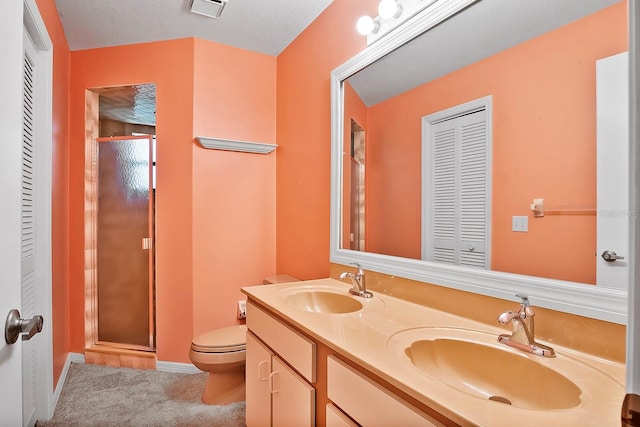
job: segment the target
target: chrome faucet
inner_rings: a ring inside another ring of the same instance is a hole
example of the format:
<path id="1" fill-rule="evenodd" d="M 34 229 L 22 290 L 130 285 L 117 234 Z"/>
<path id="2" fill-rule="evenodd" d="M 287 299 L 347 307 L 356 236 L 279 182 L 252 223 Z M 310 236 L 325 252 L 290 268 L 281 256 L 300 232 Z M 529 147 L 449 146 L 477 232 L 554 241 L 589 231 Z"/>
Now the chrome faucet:
<path id="1" fill-rule="evenodd" d="M 341 273 L 339 276 L 340 279 L 350 278 L 352 282 L 353 287 L 349 291 L 351 294 L 365 298 L 369 298 L 374 297 L 372 293 L 366 289 L 365 274 L 359 263 L 352 263 L 357 269 L 355 273 L 345 272 Z"/>
<path id="2" fill-rule="evenodd" d="M 535 342 L 534 327 L 534 311 L 526 295 L 516 294 L 521 300 L 521 304 L 517 312 L 509 311 L 501 313 L 497 319 L 499 323 L 504 325 L 511 321 L 513 325 L 513 332 L 511 335 L 507 334 L 502 334 L 498 337 L 498 341 L 507 345 L 523 351 L 545 357 L 555 357 L 555 351 L 550 347 Z"/>

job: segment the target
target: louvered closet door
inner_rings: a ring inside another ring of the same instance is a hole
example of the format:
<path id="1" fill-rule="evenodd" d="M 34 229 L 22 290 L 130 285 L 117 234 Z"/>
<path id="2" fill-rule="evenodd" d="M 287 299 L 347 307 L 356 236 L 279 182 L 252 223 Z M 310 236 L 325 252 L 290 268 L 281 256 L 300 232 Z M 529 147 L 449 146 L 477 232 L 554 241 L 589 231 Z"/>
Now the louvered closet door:
<path id="1" fill-rule="evenodd" d="M 35 171 L 34 167 L 35 159 L 35 63 L 33 59 L 35 55 L 35 48 L 25 36 L 25 51 L 23 67 L 23 139 L 22 149 L 21 226 L 21 286 L 22 302 L 20 311 L 23 318 L 29 319 L 35 314 L 36 310 L 35 251 L 35 201 L 34 197 Z M 31 422 L 35 422 L 36 404 L 36 372 L 37 348 L 35 340 L 22 341 L 23 377 L 23 419 L 26 425 L 32 425 Z"/>
<path id="2" fill-rule="evenodd" d="M 432 222 L 431 237 L 432 235 L 430 261 L 456 264 L 457 241 L 458 237 L 457 232 L 458 212 L 456 196 L 457 190 L 457 153 L 456 142 L 458 138 L 455 120 L 449 120 L 434 125 L 432 129 L 432 186 L 431 214 Z"/>
<path id="3" fill-rule="evenodd" d="M 431 230 L 427 230 L 431 237 L 430 251 L 427 255 L 428 260 L 446 263 L 484 268 L 488 267 L 488 259 L 486 249 L 488 218 L 487 211 L 488 190 L 487 185 L 487 134 L 485 109 L 436 123 L 432 127 L 431 146 L 431 176 L 432 194 L 430 204 Z"/>

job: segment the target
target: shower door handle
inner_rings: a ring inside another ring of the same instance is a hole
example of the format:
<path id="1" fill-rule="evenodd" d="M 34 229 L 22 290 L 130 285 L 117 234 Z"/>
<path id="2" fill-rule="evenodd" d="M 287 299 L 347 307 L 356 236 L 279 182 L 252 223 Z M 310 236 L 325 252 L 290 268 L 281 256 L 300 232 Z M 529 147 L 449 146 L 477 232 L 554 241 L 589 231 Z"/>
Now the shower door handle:
<path id="1" fill-rule="evenodd" d="M 44 321 L 42 316 L 37 315 L 30 319 L 22 319 L 18 310 L 14 309 L 8 313 L 5 325 L 5 340 L 7 344 L 14 344 L 20 335 L 22 335 L 22 340 L 29 340 L 36 334 L 42 331 Z"/>
<path id="2" fill-rule="evenodd" d="M 148 250 L 153 248 L 153 238 L 149 237 L 146 237 L 142 238 L 142 249 L 144 250 Z"/>

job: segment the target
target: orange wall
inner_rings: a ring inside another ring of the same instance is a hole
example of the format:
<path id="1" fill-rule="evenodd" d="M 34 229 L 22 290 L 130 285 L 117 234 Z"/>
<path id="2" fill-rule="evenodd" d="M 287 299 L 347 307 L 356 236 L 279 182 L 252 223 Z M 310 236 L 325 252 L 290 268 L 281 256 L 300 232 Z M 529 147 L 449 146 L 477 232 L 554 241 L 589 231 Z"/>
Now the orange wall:
<path id="1" fill-rule="evenodd" d="M 355 32 L 355 20 L 363 14 L 376 15 L 377 0 L 335 0 L 277 59 L 195 39 L 188 39 L 72 52 L 68 52 L 53 0 L 37 0 L 54 42 L 54 277 L 54 359 L 57 378 L 68 351 L 84 352 L 84 88 L 153 82 L 157 84 L 158 153 L 157 198 L 157 343 L 159 360 L 188 362 L 188 348 L 193 335 L 209 328 L 235 323 L 235 303 L 241 286 L 253 284 L 276 271 L 306 279 L 329 276 L 330 91 L 329 72 L 365 47 L 366 39 Z M 192 139 L 198 135 L 278 143 L 277 153 L 265 156 L 203 150 Z M 502 179 L 504 172 L 497 169 L 495 179 Z M 502 223 L 505 218 L 495 217 L 494 224 Z"/>
<path id="2" fill-rule="evenodd" d="M 83 353 L 85 332 L 84 251 L 84 124 L 85 88 L 154 82 L 157 86 L 157 167 L 156 228 L 156 273 L 157 353 L 159 360 L 186 361 L 192 334 L 191 322 L 177 321 L 177 319 L 190 319 L 192 311 L 192 206 L 193 85 L 194 77 L 193 68 L 194 42 L 192 38 L 172 41 L 71 52 L 71 82 L 70 213 L 71 232 L 70 251 L 70 273 L 71 351 Z"/>
<path id="3" fill-rule="evenodd" d="M 53 328 L 53 349 L 54 389 L 59 379 L 69 351 L 69 291 L 68 280 L 69 274 L 68 251 L 68 155 L 69 133 L 69 64 L 70 54 L 62 26 L 53 0 L 37 0 L 37 6 L 43 18 L 53 45 L 53 108 L 52 113 L 53 127 L 52 208 L 52 318 L 50 324 Z"/>
<path id="4" fill-rule="evenodd" d="M 157 86 L 156 294 L 157 360 L 189 363 L 188 352 L 193 336 L 215 328 L 236 323 L 236 301 L 242 298 L 239 287 L 261 283 L 264 277 L 275 273 L 275 154 L 266 156 L 205 150 L 194 141 L 195 135 L 275 143 L 275 58 L 198 39 L 183 39 L 170 41 L 72 52 L 71 115 L 72 119 L 71 192 L 71 222 L 83 224 L 84 112 L 84 88 L 154 82 Z M 71 351 L 82 352 L 84 347 L 83 229 L 77 228 L 72 231 L 71 260 L 71 310 L 72 316 Z"/>
<path id="5" fill-rule="evenodd" d="M 376 16 L 377 0 L 356 1 L 350 0 L 335 0 L 332 4 L 277 57 L 277 141 L 279 146 L 277 161 L 277 215 L 276 219 L 277 235 L 277 272 L 305 279 L 327 277 L 329 273 L 330 193 L 330 72 L 366 46 L 366 38 L 355 32 L 355 21 L 362 15 Z"/>
<path id="6" fill-rule="evenodd" d="M 374 164 L 367 177 L 367 249 L 376 252 L 420 258 L 421 142 L 421 117 L 487 95 L 493 95 L 492 269 L 503 271 L 589 283 L 595 282 L 596 216 L 549 216 L 534 220 L 528 208 L 533 198 L 543 197 L 548 205 L 595 206 L 596 169 L 595 60 L 627 50 L 626 3 L 622 2 L 593 15 L 434 81 L 369 109 L 367 164 Z M 529 215 L 529 233 L 511 233 L 511 215 Z M 553 251 L 563 256 L 548 257 L 549 241 L 554 241 Z M 386 150 L 384 142 L 392 140 L 393 150 Z M 557 102 L 556 93 L 562 93 L 564 102 Z M 379 175 L 370 174 L 372 170 L 381 171 Z"/>
<path id="7" fill-rule="evenodd" d="M 239 289 L 243 286 L 260 284 L 264 278 L 275 274 L 275 172 L 277 151 L 267 155 L 240 153 L 204 149 L 194 143 L 193 148 L 193 325 L 195 335 L 236 322 L 237 301 L 244 298 Z M 196 39 L 194 66 L 194 135 L 216 137 L 275 144 L 276 58 Z"/>

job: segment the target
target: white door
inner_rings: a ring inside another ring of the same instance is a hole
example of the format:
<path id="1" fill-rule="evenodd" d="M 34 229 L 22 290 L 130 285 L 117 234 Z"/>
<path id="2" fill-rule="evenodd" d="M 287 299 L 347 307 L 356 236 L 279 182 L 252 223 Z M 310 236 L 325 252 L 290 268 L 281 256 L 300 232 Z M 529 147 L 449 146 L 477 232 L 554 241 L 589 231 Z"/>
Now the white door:
<path id="1" fill-rule="evenodd" d="M 597 215 L 596 286 L 625 290 L 629 289 L 629 280 L 630 244 L 629 239 L 630 215 L 628 202 L 629 184 L 629 166 L 628 162 L 629 144 L 629 115 L 628 54 L 625 52 L 596 61 L 597 141 Z M 624 257 L 619 260 L 614 257 Z"/>
<path id="2" fill-rule="evenodd" d="M 2 63 L 0 70 L 0 91 L 2 98 L 0 105 L 0 129 L 2 129 L 2 143 L 0 143 L 0 198 L 2 205 L 0 212 L 0 320 L 3 331 L 6 317 L 10 309 L 21 308 L 21 263 L 20 259 L 21 247 L 20 221 L 21 213 L 21 155 L 22 113 L 23 3 L 15 1 L 2 1 L 0 5 L 0 56 Z M 3 426 L 22 426 L 22 345 L 7 345 L 3 333 L 0 342 L 0 376 L 2 384 L 0 388 L 0 410 Z"/>
<path id="3" fill-rule="evenodd" d="M 14 344 L 8 344 L 3 332 L 0 342 L 0 424 L 10 426 L 34 426 L 36 419 L 48 420 L 53 412 L 53 366 L 51 323 L 51 156 L 52 136 L 51 114 L 52 74 L 52 45 L 34 0 L 23 0 L 23 2 L 0 2 L 0 56 L 3 62 L 0 72 L 0 128 L 3 132 L 0 147 L 0 235 L 0 325 L 4 333 L 7 314 L 14 309 L 19 310 L 21 317 L 28 319 L 41 313 L 47 321 L 45 330 L 33 340 L 23 341 L 19 336 Z M 24 82 L 28 80 L 31 87 L 26 93 Z M 23 145 L 26 149 L 27 162 L 23 161 Z M 27 92 L 31 92 L 32 98 L 26 104 Z"/>

